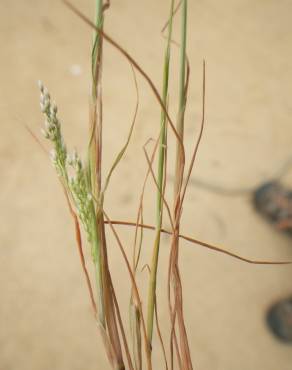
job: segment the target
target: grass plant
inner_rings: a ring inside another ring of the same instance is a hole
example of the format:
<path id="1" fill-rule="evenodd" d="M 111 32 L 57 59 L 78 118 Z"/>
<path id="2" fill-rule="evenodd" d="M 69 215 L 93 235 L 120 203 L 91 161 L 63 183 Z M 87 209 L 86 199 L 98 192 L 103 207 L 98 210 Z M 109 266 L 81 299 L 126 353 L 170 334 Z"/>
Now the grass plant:
<path id="1" fill-rule="evenodd" d="M 95 22 L 87 18 L 68 1 L 63 1 L 70 9 L 92 28 L 94 34 L 91 60 L 92 78 L 87 158 L 83 160 L 76 151 L 69 153 L 62 132 L 62 126 L 58 116 L 57 105 L 52 102 L 49 92 L 40 81 L 39 85 L 41 97 L 40 106 L 45 118 L 45 125 L 42 130 L 43 136 L 51 142 L 51 159 L 62 185 L 75 226 L 76 237 L 81 263 L 85 276 L 94 315 L 102 337 L 111 368 L 116 370 L 129 369 L 142 370 L 144 360 L 147 370 L 152 369 L 154 327 L 156 327 L 165 363 L 158 368 L 189 370 L 193 368 L 185 322 L 183 307 L 183 293 L 179 260 L 180 239 L 183 239 L 249 263 L 270 264 L 280 264 L 284 262 L 255 261 L 242 257 L 223 249 L 181 234 L 180 229 L 183 202 L 203 131 L 205 116 L 205 62 L 203 63 L 202 116 L 199 136 L 195 143 L 191 160 L 186 171 L 184 136 L 184 126 L 190 70 L 186 52 L 187 44 L 187 28 L 188 0 L 182 0 L 178 5 L 172 0 L 170 2 L 163 70 L 161 95 L 150 77 L 133 57 L 104 31 L 106 10 L 111 6 L 109 1 L 95 0 Z M 111 219 L 105 210 L 105 197 L 111 177 L 126 152 L 134 129 L 139 103 L 139 95 L 136 77 L 137 72 L 146 80 L 161 109 L 159 133 L 151 153 L 144 148 L 147 165 L 144 185 L 141 193 L 136 222 Z M 103 114 L 102 82 L 103 42 L 111 44 L 130 63 L 133 73 L 137 99 L 134 115 L 125 144 L 117 153 L 109 172 L 104 177 L 102 168 Z M 130 310 L 131 339 L 126 334 L 126 326 L 129 321 L 122 317 L 110 271 L 107 250 L 107 235 L 111 232 L 116 240 L 126 266 L 131 287 Z M 158 297 L 157 286 L 160 242 L 162 233 L 168 233 L 171 237 L 169 253 L 167 286 L 170 324 L 171 328 L 168 339 L 169 347 L 165 346 L 160 329 L 157 302 Z M 154 230 L 152 260 L 149 264 L 148 291 L 144 306 L 136 277 L 143 240 L 143 229 Z M 176 139 L 176 153 L 173 207 L 170 207 L 166 195 L 167 152 L 173 149 L 168 146 L 167 138 L 171 133 Z M 146 183 L 151 177 L 156 188 L 156 220 L 154 225 L 145 225 L 143 219 L 143 197 Z M 170 68 L 173 26 L 175 15 L 179 9 L 181 13 L 180 62 L 179 72 L 169 72 Z M 170 116 L 168 109 L 169 91 L 169 79 L 175 73 L 179 75 L 179 94 L 176 124 Z M 132 259 L 128 258 L 115 225 L 124 225 L 135 232 L 135 245 Z M 90 246 L 95 275 L 93 279 L 88 272 L 83 252 L 82 234 L 80 224 Z M 162 228 L 165 213 L 171 224 L 171 231 Z M 156 176 L 153 167 L 156 158 L 158 167 Z"/>

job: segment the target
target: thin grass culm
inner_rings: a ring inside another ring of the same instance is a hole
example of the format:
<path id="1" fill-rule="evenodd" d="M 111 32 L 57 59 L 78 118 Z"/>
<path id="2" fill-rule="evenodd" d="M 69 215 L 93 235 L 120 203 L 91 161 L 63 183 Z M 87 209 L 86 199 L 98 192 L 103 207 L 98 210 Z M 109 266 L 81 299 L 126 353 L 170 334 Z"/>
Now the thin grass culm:
<path id="1" fill-rule="evenodd" d="M 191 354 L 184 316 L 183 299 L 183 284 L 180 273 L 179 254 L 181 239 L 251 264 L 284 264 L 290 262 L 259 261 L 239 256 L 224 249 L 182 234 L 181 229 L 182 210 L 186 191 L 202 136 L 205 118 L 205 62 L 203 63 L 202 118 L 199 137 L 196 142 L 189 166 L 186 171 L 184 136 L 184 127 L 190 69 L 187 54 L 187 29 L 188 1 L 183 0 L 176 4 L 174 0 L 169 0 L 169 16 L 165 29 L 167 33 L 163 66 L 162 93 L 160 94 L 154 82 L 132 55 L 104 31 L 106 11 L 110 11 L 110 1 L 96 0 L 94 21 L 89 20 L 67 0 L 62 1 L 93 30 L 93 41 L 91 57 L 91 77 L 87 154 L 84 160 L 77 152 L 68 150 L 62 131 L 62 125 L 59 119 L 57 105 L 52 100 L 47 88 L 39 81 L 40 105 L 45 121 L 42 133 L 49 143 L 51 160 L 62 186 L 74 222 L 77 246 L 95 321 L 101 335 L 110 368 L 114 370 L 170 369 L 193 370 Z M 148 153 L 148 144 L 154 140 L 149 140 L 143 148 L 146 160 L 145 180 L 142 188 L 136 221 L 120 220 L 112 220 L 107 211 L 106 202 L 106 195 L 110 190 L 109 184 L 112 176 L 128 148 L 135 128 L 137 115 L 139 108 L 139 89 L 136 74 L 145 80 L 161 109 L 160 122 L 155 133 L 154 148 L 151 154 Z M 114 47 L 129 64 L 133 77 L 136 96 L 133 118 L 129 125 L 128 133 L 122 148 L 113 148 L 116 155 L 108 173 L 103 172 L 103 97 L 102 93 L 104 53 L 103 46 L 105 42 Z M 171 54 L 173 26 L 179 15 L 181 26 L 179 46 L 179 80 L 176 124 L 170 115 L 168 108 L 170 97 L 170 80 L 176 72 L 170 73 Z M 111 274 L 108 253 L 109 240 L 112 248 L 116 248 L 126 269 L 130 292 L 129 304 L 130 318 L 123 317 L 124 307 L 120 307 L 119 296 L 119 283 L 114 281 Z M 149 271 L 145 276 L 144 284 L 148 287 L 147 295 L 143 298 L 137 278 L 143 244 L 143 233 L 145 229 L 153 231 L 153 242 L 150 261 L 142 261 Z M 169 319 L 167 332 L 159 318 L 159 305 L 160 293 L 157 288 L 159 263 L 168 266 L 168 276 L 163 283 L 168 294 Z M 146 183 L 152 179 L 155 190 L 154 202 L 156 210 L 154 225 L 144 224 L 143 213 L 144 206 L 143 202 Z M 171 149 L 168 144 L 169 134 L 175 139 L 175 158 L 173 198 L 173 206 L 166 198 L 166 189 L 170 185 L 167 181 L 167 154 Z M 129 233 L 133 232 L 134 240 L 133 256 L 129 257 L 118 232 L 120 226 L 126 227 Z M 161 261 L 159 252 L 162 232 L 170 236 L 168 260 Z M 86 246 L 90 249 L 93 268 L 92 275 L 87 268 L 83 250 Z M 161 351 L 163 363 L 153 363 L 153 351 Z M 163 228 L 164 215 L 170 220 L 171 230 Z M 156 333 L 155 326 L 160 346 L 153 346 Z M 157 163 L 157 171 L 152 169 Z"/>
<path id="2" fill-rule="evenodd" d="M 173 343 L 176 349 L 177 361 L 184 370 L 192 370 L 193 367 L 185 324 L 183 310 L 182 285 L 179 268 L 179 242 L 180 224 L 182 212 L 181 192 L 183 180 L 185 164 L 185 159 L 182 152 L 181 147 L 177 144 L 176 153 L 176 160 L 174 190 L 174 197 L 173 218 L 175 221 L 175 229 L 171 243 L 171 249 L 169 261 L 168 293 L 170 316 L 172 329 L 171 332 L 171 353 L 173 353 Z M 177 123 L 177 131 L 182 143 L 184 140 L 184 126 L 185 112 L 187 97 L 186 61 L 187 24 L 187 16 L 188 4 L 187 0 L 183 0 L 181 7 L 181 33 L 180 56 L 179 87 L 179 101 Z M 176 321 L 178 329 L 178 340 L 176 332 Z M 171 283 L 173 290 L 173 298 L 171 295 Z M 170 362 L 173 364 L 173 357 Z"/>
<path id="3" fill-rule="evenodd" d="M 150 273 L 148 293 L 147 329 L 148 340 L 151 347 L 153 332 L 153 327 L 156 297 L 156 285 L 160 243 L 163 211 L 163 195 L 165 191 L 166 158 L 167 142 L 167 119 L 164 109 L 161 113 L 160 138 L 159 143 L 158 166 L 158 171 L 157 178 L 158 184 L 156 206 L 156 227 L 151 266 Z M 162 100 L 165 107 L 167 107 L 169 76 L 170 60 L 171 44 L 173 20 L 174 0 L 172 0 L 170 6 L 170 13 L 168 25 L 168 31 L 167 42 L 164 59 L 163 77 Z"/>

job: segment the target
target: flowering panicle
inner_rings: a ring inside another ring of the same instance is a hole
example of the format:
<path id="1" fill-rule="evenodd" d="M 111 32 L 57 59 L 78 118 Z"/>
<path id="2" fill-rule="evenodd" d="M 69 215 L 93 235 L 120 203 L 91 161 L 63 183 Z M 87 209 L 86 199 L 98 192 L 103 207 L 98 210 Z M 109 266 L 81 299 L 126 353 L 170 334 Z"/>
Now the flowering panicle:
<path id="1" fill-rule="evenodd" d="M 86 175 L 86 171 L 83 166 L 81 160 L 76 151 L 71 155 L 68 154 L 61 131 L 61 125 L 57 115 L 57 108 L 56 104 L 51 102 L 50 94 L 45 86 L 39 80 L 40 96 L 40 105 L 42 113 L 46 116 L 45 127 L 41 130 L 45 138 L 51 141 L 53 145 L 53 149 L 50 152 L 50 157 L 53 164 L 56 169 L 57 173 L 63 180 L 74 204 L 79 218 L 86 232 L 88 240 L 92 241 L 92 231 L 95 226 L 94 205 L 87 179 Z M 68 165 L 73 169 L 73 176 L 68 176 Z"/>
<path id="2" fill-rule="evenodd" d="M 62 136 L 60 123 L 57 117 L 57 108 L 56 104 L 51 102 L 50 94 L 45 86 L 39 81 L 39 86 L 41 94 L 40 97 L 40 105 L 42 113 L 46 116 L 45 126 L 42 130 L 44 137 L 51 141 L 54 146 L 50 153 L 51 160 L 59 176 L 62 176 L 66 181 L 68 177 L 67 175 L 66 166 L 67 150 Z"/>
<path id="3" fill-rule="evenodd" d="M 75 204 L 77 209 L 78 215 L 82 223 L 87 234 L 88 240 L 91 241 L 92 239 L 92 233 L 94 209 L 93 201 L 92 196 L 89 189 L 88 182 L 86 176 L 86 172 L 78 155 L 75 150 L 72 155 L 67 155 L 67 164 L 72 167 L 74 171 L 74 176 L 69 177 L 69 188 L 73 197 Z"/>

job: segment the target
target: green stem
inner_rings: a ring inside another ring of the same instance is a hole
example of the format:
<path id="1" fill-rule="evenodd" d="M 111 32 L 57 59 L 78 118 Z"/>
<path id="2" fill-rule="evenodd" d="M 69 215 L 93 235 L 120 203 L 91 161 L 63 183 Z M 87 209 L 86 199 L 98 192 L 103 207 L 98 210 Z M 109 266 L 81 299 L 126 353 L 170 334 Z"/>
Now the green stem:
<path id="1" fill-rule="evenodd" d="M 100 51 L 101 53 L 101 38 L 98 31 L 94 31 L 94 36 L 92 54 L 92 94 L 93 102 L 95 102 L 97 98 L 97 86 L 99 78 L 99 62 L 101 58 Z M 103 4 L 103 0 L 96 0 L 95 13 L 95 24 L 97 28 L 101 29 L 103 24 L 103 14 L 102 10 Z"/>
<path id="2" fill-rule="evenodd" d="M 182 27 L 181 31 L 182 35 L 180 53 L 180 75 L 179 96 L 179 107 L 181 112 L 184 112 L 185 108 L 186 101 L 185 90 L 186 65 L 186 50 L 187 28 L 187 0 L 184 0 L 182 6 Z M 182 129 L 183 131 L 183 126 Z"/>
<path id="3" fill-rule="evenodd" d="M 103 283 L 103 279 L 101 251 L 101 242 L 100 237 L 98 234 L 96 218 L 95 209 L 93 202 L 91 208 L 92 230 L 92 239 L 91 243 L 92 249 L 92 254 L 95 271 L 95 276 L 97 295 L 98 303 L 97 307 L 98 309 L 98 313 L 99 321 L 104 330 L 106 328 L 105 313 L 104 304 Z"/>
<path id="4" fill-rule="evenodd" d="M 88 173 L 88 183 L 95 199 L 99 199 L 100 187 L 99 185 L 101 174 L 100 160 L 101 156 L 101 121 L 99 109 L 99 102 L 101 98 L 98 93 L 98 89 L 101 82 L 101 72 L 100 68 L 102 57 L 102 39 L 100 35 L 97 31 L 94 31 L 91 63 L 92 67 L 92 95 L 91 116 L 90 139 L 88 151 L 89 158 Z M 92 218 L 92 252 L 95 271 L 95 277 L 98 303 L 99 321 L 105 330 L 106 324 L 104 303 L 103 280 L 103 263 L 101 249 L 101 237 L 97 225 L 98 209 L 100 205 L 95 206 L 92 201 L 91 220 Z M 96 27 L 101 29 L 103 24 L 103 13 L 102 15 L 103 0 L 95 0 L 95 21 Z"/>
<path id="5" fill-rule="evenodd" d="M 166 145 L 167 137 L 166 116 L 165 111 L 162 110 L 161 115 L 161 126 L 159 150 L 158 169 L 158 184 L 156 208 L 156 232 L 152 255 L 152 259 L 150 276 L 148 290 L 147 328 L 147 334 L 150 347 L 152 342 L 154 317 L 155 308 L 156 290 L 157 274 L 159 254 L 161 229 L 163 212 L 163 197 L 164 189 L 166 158 Z M 169 77 L 170 53 L 174 5 L 174 0 L 171 0 L 170 13 L 168 28 L 168 37 L 164 60 L 163 79 L 163 85 L 162 100 L 165 107 L 167 103 Z"/>

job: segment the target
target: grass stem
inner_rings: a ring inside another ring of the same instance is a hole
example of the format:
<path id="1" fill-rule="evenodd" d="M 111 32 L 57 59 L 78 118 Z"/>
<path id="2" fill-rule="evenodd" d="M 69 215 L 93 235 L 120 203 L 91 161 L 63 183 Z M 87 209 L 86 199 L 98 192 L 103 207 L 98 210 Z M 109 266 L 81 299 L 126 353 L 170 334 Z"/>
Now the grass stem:
<path id="1" fill-rule="evenodd" d="M 156 232 L 152 255 L 152 259 L 149 282 L 148 293 L 147 327 L 147 334 L 149 343 L 151 347 L 153 333 L 153 328 L 155 308 L 158 261 L 159 257 L 160 239 L 162 222 L 163 212 L 163 198 L 165 177 L 167 133 L 167 128 L 166 124 L 167 120 L 166 113 L 163 109 L 161 112 L 161 122 L 160 124 L 161 130 L 159 147 L 158 168 L 158 185 L 156 207 Z M 170 15 L 168 25 L 168 36 L 164 59 L 163 80 L 162 100 L 165 107 L 167 106 L 168 93 L 170 58 L 170 54 L 172 30 L 173 18 L 174 0 L 171 0 L 170 11 Z"/>

